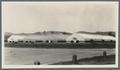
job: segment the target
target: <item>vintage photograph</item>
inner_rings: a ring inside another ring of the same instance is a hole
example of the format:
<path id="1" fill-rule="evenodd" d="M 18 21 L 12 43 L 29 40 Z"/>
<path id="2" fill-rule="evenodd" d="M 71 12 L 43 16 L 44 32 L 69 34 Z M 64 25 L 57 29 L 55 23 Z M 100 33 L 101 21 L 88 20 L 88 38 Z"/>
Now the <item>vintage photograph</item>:
<path id="1" fill-rule="evenodd" d="M 118 11 L 118 3 L 117 1 L 109 2 L 110 1 L 102 2 L 91 2 L 87 1 L 69 2 L 13 2 L 4 2 L 6 1 L 2 2 L 2 35 L 3 33 L 2 40 L 2 67 L 5 68 L 37 68 L 45 68 L 49 67 L 54 68 L 54 67 L 63 68 L 79 68 L 94 67 L 92 68 L 101 67 L 117 67 L 118 65 Z"/>

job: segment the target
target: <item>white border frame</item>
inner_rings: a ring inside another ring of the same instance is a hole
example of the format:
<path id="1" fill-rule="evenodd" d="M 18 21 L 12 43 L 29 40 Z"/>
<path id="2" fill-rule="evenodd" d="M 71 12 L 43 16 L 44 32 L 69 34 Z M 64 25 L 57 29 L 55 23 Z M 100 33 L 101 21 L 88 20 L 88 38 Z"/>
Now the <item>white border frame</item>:
<path id="1" fill-rule="evenodd" d="M 46 3 L 44 4 L 49 3 L 93 3 L 91 4 L 96 3 L 103 3 L 101 4 L 105 3 L 103 4 L 110 3 L 115 3 L 116 5 L 116 17 L 117 15 L 116 20 L 116 24 L 115 22 L 116 26 L 116 50 L 115 48 L 116 52 L 116 58 L 115 56 L 116 59 L 115 64 L 111 65 L 5 65 L 4 62 L 4 56 L 3 58 L 4 54 L 4 25 L 2 20 L 2 55 L 1 53 L 2 57 L 2 68 L 5 69 L 21 68 L 118 68 L 118 50 L 119 52 L 118 47 L 118 34 L 119 20 L 119 15 L 118 17 L 119 13 L 119 2 L 117 1 L 112 2 L 114 1 L 96 1 L 98 2 L 94 1 L 90 2 L 92 1 L 78 1 L 80 2 L 76 1 L 78 2 L 72 1 L 71 1 L 67 2 L 69 1 L 65 2 L 67 1 L 61 2 L 63 1 L 57 2 L 59 1 L 55 2 L 48 2 L 50 1 L 45 2 L 41 1 L 43 2 L 35 2 L 37 1 L 34 2 L 35 4 L 40 3 L 44 3 L 42 4 Z M 9 2 L 11 1 L 3 1 L 2 4 L 3 6 L 3 3 L 18 3 L 16 4 L 23 3 L 24 4 L 29 3 L 33 3 L 33 1 L 31 2 L 27 1 L 29 2 L 25 1 L 23 2 L 19 1 L 15 2 L 16 1 Z M 3 10 L 3 7 L 2 8 Z"/>

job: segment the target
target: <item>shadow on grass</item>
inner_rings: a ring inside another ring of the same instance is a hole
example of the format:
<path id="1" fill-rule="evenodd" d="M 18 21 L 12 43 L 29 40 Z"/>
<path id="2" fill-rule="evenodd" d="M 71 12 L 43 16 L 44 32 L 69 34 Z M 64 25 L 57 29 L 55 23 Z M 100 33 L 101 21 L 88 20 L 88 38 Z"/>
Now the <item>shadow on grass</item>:
<path id="1" fill-rule="evenodd" d="M 78 59 L 76 64 L 73 63 L 75 62 L 71 61 L 62 62 L 51 64 L 53 65 L 102 65 L 115 64 L 115 55 L 109 55 L 105 57 L 103 56 L 96 56 L 89 58 Z"/>

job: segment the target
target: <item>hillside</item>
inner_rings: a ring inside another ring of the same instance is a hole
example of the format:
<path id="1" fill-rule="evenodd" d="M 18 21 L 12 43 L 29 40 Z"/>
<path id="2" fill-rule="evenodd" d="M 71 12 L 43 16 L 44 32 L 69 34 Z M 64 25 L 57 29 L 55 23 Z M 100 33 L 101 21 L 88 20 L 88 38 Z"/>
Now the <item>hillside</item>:
<path id="1" fill-rule="evenodd" d="M 92 34 L 105 35 L 114 36 L 115 38 L 115 32 L 111 31 L 107 32 L 89 32 L 83 31 L 79 31 L 76 33 L 81 33 Z"/>
<path id="2" fill-rule="evenodd" d="M 42 31 L 44 32 L 40 32 L 28 33 L 17 33 L 5 32 L 4 36 L 5 40 L 5 41 L 12 35 L 16 35 L 23 36 L 23 35 L 27 37 L 28 36 L 33 36 L 33 38 L 37 39 L 40 35 L 41 37 L 41 39 L 45 39 L 46 38 L 51 40 L 52 37 L 52 39 L 55 38 L 60 38 L 58 39 L 63 38 L 64 39 L 65 38 L 73 34 L 73 33 L 66 32 L 58 31 Z M 91 32 L 81 31 L 76 32 L 78 33 L 82 33 L 93 34 L 97 35 L 95 34 L 100 35 L 105 35 L 114 36 L 115 38 L 115 32 L 110 31 L 108 32 Z"/>

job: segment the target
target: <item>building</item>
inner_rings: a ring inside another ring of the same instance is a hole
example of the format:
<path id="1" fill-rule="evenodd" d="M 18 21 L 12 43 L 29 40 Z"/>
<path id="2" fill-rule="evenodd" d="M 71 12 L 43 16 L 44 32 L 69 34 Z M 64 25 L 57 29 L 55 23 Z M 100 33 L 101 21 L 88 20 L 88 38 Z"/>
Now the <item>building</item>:
<path id="1" fill-rule="evenodd" d="M 39 33 L 27 34 L 15 34 L 11 35 L 8 39 L 8 42 L 28 42 L 26 43 L 33 42 L 49 42 L 47 43 L 56 42 L 72 42 L 76 43 L 79 42 L 94 41 L 115 41 L 115 37 L 107 35 L 94 34 L 81 32 L 77 33 L 69 34 L 71 33 L 57 32 L 50 31 L 48 32 Z"/>
<path id="2" fill-rule="evenodd" d="M 67 41 L 75 42 L 79 42 L 80 41 L 82 42 L 85 41 L 83 42 L 88 41 L 115 41 L 115 37 L 106 35 L 93 34 L 87 33 L 75 33 L 73 34 L 67 38 Z"/>
<path id="3" fill-rule="evenodd" d="M 42 32 L 44 33 L 40 33 L 28 34 L 14 34 L 9 37 L 8 42 L 51 42 L 56 41 L 54 42 L 59 41 L 66 41 L 66 40 L 71 34 L 70 33 L 58 32 Z"/>

